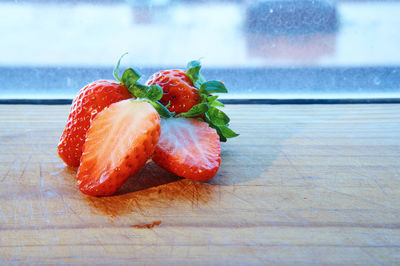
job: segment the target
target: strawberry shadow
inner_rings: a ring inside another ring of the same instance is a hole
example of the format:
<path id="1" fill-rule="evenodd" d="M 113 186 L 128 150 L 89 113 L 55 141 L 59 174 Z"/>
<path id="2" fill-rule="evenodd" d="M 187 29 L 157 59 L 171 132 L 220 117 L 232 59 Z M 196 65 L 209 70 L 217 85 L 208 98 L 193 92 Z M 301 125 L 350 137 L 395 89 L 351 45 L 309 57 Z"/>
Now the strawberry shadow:
<path id="1" fill-rule="evenodd" d="M 208 183 L 203 183 L 181 178 L 164 170 L 152 162 L 148 162 L 142 170 L 128 180 L 115 195 L 108 197 L 86 197 L 88 205 L 90 206 L 98 213 L 112 217 L 121 216 L 125 214 L 136 213 L 142 216 L 146 216 L 165 211 L 172 207 L 184 208 L 188 206 L 191 208 L 198 206 L 206 205 L 214 196 L 215 186 Z"/>
<path id="2" fill-rule="evenodd" d="M 209 181 L 210 184 L 218 186 L 228 186 L 253 185 L 257 184 L 262 185 L 270 184 L 275 182 L 276 177 L 269 175 L 269 171 L 276 161 L 283 156 L 282 149 L 282 144 L 292 137 L 294 133 L 299 131 L 299 126 L 295 124 L 283 127 L 268 127 L 268 133 L 265 129 L 265 124 L 259 123 L 253 123 L 249 122 L 249 124 L 235 130 L 240 131 L 240 136 L 236 138 L 230 139 L 225 143 L 221 143 L 221 166 L 215 177 Z"/>
<path id="3" fill-rule="evenodd" d="M 134 192 L 148 189 L 149 188 L 156 187 L 178 181 L 183 179 L 173 174 L 168 172 L 160 167 L 159 167 L 153 162 L 151 161 L 145 165 L 136 175 L 128 179 L 124 185 L 119 189 L 115 195 L 116 196 Z"/>

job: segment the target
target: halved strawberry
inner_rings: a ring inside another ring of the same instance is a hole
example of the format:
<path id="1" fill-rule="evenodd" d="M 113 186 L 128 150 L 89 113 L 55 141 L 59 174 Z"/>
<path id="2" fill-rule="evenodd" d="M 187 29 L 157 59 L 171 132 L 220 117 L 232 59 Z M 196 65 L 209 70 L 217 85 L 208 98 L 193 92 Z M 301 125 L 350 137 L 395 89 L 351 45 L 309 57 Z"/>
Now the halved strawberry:
<path id="1" fill-rule="evenodd" d="M 92 122 L 90 127 L 87 133 L 80 165 L 77 174 L 77 182 L 80 190 L 85 194 L 96 196 L 112 195 L 119 189 L 129 176 L 133 175 L 142 168 L 153 153 L 155 147 L 158 142 L 160 134 L 160 116 L 150 103 L 145 100 L 138 100 L 128 99 L 111 105 L 98 114 Z"/>
<path id="2" fill-rule="evenodd" d="M 153 161 L 161 167 L 179 176 L 190 179 L 201 181 L 205 181 L 215 176 L 220 166 L 221 157 L 219 137 L 215 129 L 211 128 L 207 123 L 191 118 L 170 118 L 161 120 L 161 128 L 162 134 L 152 157 Z"/>
<path id="3" fill-rule="evenodd" d="M 68 166 L 75 167 L 79 166 L 82 153 L 82 148 L 85 141 L 86 134 L 89 128 L 91 122 L 100 111 L 114 103 L 134 97 L 147 98 L 151 99 L 153 103 L 162 97 L 162 89 L 157 86 L 145 86 L 137 82 L 142 74 L 131 68 L 126 69 L 123 73 L 121 78 L 118 77 L 118 69 L 123 55 L 119 60 L 114 70 L 114 77 L 120 82 L 104 80 L 99 80 L 91 83 L 82 88 L 74 100 L 72 104 L 66 125 L 59 142 L 58 147 L 58 153 L 60 157 Z"/>

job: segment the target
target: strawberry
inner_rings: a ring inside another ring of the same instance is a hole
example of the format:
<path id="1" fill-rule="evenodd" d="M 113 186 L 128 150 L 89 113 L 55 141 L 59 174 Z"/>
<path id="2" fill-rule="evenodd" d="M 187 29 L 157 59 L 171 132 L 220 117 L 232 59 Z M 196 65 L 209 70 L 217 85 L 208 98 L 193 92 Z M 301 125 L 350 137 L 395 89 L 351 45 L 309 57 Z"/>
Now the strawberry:
<path id="1" fill-rule="evenodd" d="M 152 86 L 157 85 L 163 89 L 163 94 L 160 102 L 167 107 L 169 111 L 176 113 L 176 117 L 193 117 L 201 119 L 208 123 L 212 128 L 216 129 L 221 141 L 225 141 L 229 138 L 239 136 L 229 128 L 229 117 L 222 111 L 217 108 L 225 106 L 217 100 L 218 96 L 213 96 L 212 93 L 227 93 L 227 90 L 223 82 L 212 80 L 207 82 L 200 73 L 201 66 L 199 61 L 190 61 L 186 70 L 172 69 L 174 70 L 163 70 L 154 74 L 146 81 L 146 85 Z"/>
<path id="2" fill-rule="evenodd" d="M 60 157 L 68 166 L 75 167 L 79 166 L 82 153 L 82 148 L 85 141 L 86 134 L 91 122 L 96 116 L 100 112 L 105 108 L 116 102 L 135 97 L 152 97 L 157 96 L 162 90 L 157 86 L 144 86 L 137 82 L 140 77 L 140 73 L 130 68 L 125 70 L 121 78 L 118 77 L 118 69 L 123 55 L 119 60 L 114 70 L 114 76 L 119 82 L 113 81 L 101 80 L 90 83 L 81 89 L 72 104 L 66 126 L 63 132 L 58 145 L 58 153 Z M 157 99 L 152 100 L 157 102 Z"/>
<path id="3" fill-rule="evenodd" d="M 159 166 L 177 175 L 182 177 L 199 181 L 205 181 L 213 177 L 219 169 L 221 158 L 219 137 L 215 129 L 211 128 L 207 123 L 191 118 L 170 118 L 161 120 L 161 128 L 162 134 L 153 154 L 152 159 Z"/>
<path id="4" fill-rule="evenodd" d="M 59 155 L 64 162 L 71 167 L 75 167 L 79 166 L 80 160 L 82 153 L 82 149 L 85 139 L 86 133 L 90 125 L 92 119 L 101 111 L 106 107 L 110 106 L 112 103 L 131 98 L 132 96 L 124 85 L 118 83 L 113 81 L 100 80 L 90 83 L 81 89 L 76 97 L 73 101 L 66 125 L 59 142 L 58 147 L 58 151 Z"/>
<path id="5" fill-rule="evenodd" d="M 96 196 L 112 195 L 122 186 L 129 176 L 132 176 L 142 168 L 151 156 L 159 139 L 160 133 L 160 117 L 156 110 L 150 103 L 145 100 L 137 100 L 129 99 L 112 104 L 98 114 L 92 122 L 88 131 L 84 145 L 82 158 L 77 174 L 77 182 L 80 190 L 85 194 Z"/>
<path id="6" fill-rule="evenodd" d="M 177 113 L 177 114 L 189 111 L 192 107 L 202 102 L 199 94 L 199 90 L 194 86 L 192 82 L 188 77 L 185 70 L 177 69 L 172 70 L 163 70 L 156 73 L 151 76 L 145 84 L 150 86 L 151 85 L 159 85 L 163 90 L 163 96 L 160 101 L 164 105 L 170 104 L 168 107 L 169 111 Z"/>

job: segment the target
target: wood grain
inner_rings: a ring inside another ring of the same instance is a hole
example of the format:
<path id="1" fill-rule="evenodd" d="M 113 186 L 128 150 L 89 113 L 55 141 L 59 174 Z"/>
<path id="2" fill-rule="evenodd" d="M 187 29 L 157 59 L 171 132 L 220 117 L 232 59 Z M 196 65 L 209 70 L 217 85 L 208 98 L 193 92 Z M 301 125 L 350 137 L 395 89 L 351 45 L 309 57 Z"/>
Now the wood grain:
<path id="1" fill-rule="evenodd" d="M 400 105 L 244 105 L 226 106 L 226 111 L 232 118 L 232 127 L 242 135 L 222 145 L 223 162 L 217 176 L 208 182 L 199 183 L 181 179 L 150 163 L 113 197 L 95 198 L 81 194 L 75 184 L 75 170 L 67 168 L 57 156 L 56 146 L 68 113 L 69 106 L 0 105 L 0 264 L 54 263 L 108 264 L 112 263 L 131 264 L 273 264 L 395 264 L 400 262 Z"/>

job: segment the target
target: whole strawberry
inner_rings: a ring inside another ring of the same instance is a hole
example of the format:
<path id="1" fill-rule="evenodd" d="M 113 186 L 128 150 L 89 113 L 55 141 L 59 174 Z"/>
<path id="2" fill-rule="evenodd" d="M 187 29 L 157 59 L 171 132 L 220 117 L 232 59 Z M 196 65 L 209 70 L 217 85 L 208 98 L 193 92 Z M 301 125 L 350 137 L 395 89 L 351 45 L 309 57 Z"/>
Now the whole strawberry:
<path id="1" fill-rule="evenodd" d="M 194 86 L 192 82 L 188 77 L 185 70 L 175 69 L 172 70 L 163 70 L 156 73 L 152 75 L 146 83 L 146 85 L 158 85 L 163 88 L 163 96 L 160 101 L 164 105 L 171 104 L 167 107 L 171 112 L 175 112 L 177 114 L 189 111 L 192 107 L 202 102 L 199 94 L 199 90 Z"/>
<path id="2" fill-rule="evenodd" d="M 85 142 L 86 134 L 90 126 L 91 122 L 96 116 L 100 112 L 105 108 L 116 102 L 131 98 L 143 97 L 150 93 L 161 92 L 161 88 L 157 86 L 144 86 L 137 82 L 141 76 L 140 73 L 130 68 L 125 70 L 121 78 L 118 77 L 118 70 L 122 56 L 119 60 L 114 70 L 114 76 L 118 81 L 99 80 L 91 83 L 82 88 L 76 97 L 73 101 L 65 128 L 61 136 L 58 146 L 58 153 L 60 157 L 68 166 L 75 167 L 79 166 L 84 142 Z"/>
<path id="3" fill-rule="evenodd" d="M 229 128 L 229 117 L 217 107 L 225 106 L 217 100 L 218 96 L 213 96 L 212 93 L 227 93 L 227 90 L 223 82 L 212 80 L 207 82 L 200 73 L 201 66 L 200 62 L 195 60 L 188 63 L 186 70 L 173 69 L 160 71 L 154 74 L 146 81 L 146 85 L 159 85 L 163 90 L 163 95 L 160 102 L 167 107 L 170 111 L 175 113 L 177 117 L 195 117 L 208 123 L 210 127 L 214 128 L 217 132 L 221 141 L 225 141 L 229 138 L 239 136 Z"/>
<path id="4" fill-rule="evenodd" d="M 65 128 L 61 136 L 58 146 L 58 153 L 61 158 L 68 166 L 75 167 L 79 166 L 82 153 L 82 148 L 86 137 L 86 133 L 89 128 L 91 122 L 98 113 L 113 103 L 123 100 L 131 98 L 132 96 L 125 86 L 117 82 L 104 80 L 101 80 L 90 83 L 81 89 L 76 97 L 73 101 Z"/>

